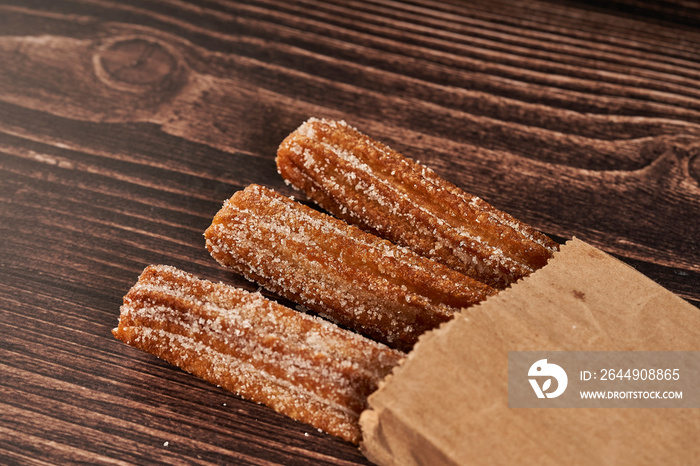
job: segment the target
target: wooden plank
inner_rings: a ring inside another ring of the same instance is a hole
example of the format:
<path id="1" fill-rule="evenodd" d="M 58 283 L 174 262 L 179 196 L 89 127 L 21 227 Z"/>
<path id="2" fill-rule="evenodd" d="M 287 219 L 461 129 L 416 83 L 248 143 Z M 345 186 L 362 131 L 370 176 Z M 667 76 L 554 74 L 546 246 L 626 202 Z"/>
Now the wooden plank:
<path id="1" fill-rule="evenodd" d="M 48 457 L 60 462 L 172 461 L 197 463 L 284 464 L 368 464 L 356 448 L 215 388 L 115 341 L 109 332 L 116 323 L 121 298 L 148 263 L 167 263 L 204 277 L 256 290 L 257 286 L 216 266 L 203 246 L 202 233 L 225 198 L 253 181 L 293 195 L 276 172 L 274 155 L 280 141 L 309 116 L 341 118 L 410 157 L 420 160 L 454 183 L 559 239 L 576 236 L 612 253 L 697 306 L 700 302 L 700 32 L 695 26 L 699 9 L 679 0 L 651 3 L 630 0 L 612 2 L 379 0 L 198 0 L 0 0 L 0 329 L 0 361 L 0 462 L 41 463 Z"/>

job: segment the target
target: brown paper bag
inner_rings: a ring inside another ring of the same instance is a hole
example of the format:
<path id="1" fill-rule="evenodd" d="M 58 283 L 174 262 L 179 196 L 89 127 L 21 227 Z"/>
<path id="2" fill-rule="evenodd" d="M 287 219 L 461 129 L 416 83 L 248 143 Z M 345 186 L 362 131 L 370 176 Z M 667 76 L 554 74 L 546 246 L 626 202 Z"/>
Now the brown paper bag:
<path id="1" fill-rule="evenodd" d="M 381 465 L 556 464 L 700 464 L 700 409 L 608 408 L 513 409 L 508 407 L 508 351 L 700 351 L 700 310 L 656 284 L 632 268 L 576 238 L 566 243 L 544 268 L 474 308 L 467 309 L 451 321 L 424 335 L 405 361 L 370 398 L 370 408 L 362 414 L 363 451 L 369 459 Z"/>

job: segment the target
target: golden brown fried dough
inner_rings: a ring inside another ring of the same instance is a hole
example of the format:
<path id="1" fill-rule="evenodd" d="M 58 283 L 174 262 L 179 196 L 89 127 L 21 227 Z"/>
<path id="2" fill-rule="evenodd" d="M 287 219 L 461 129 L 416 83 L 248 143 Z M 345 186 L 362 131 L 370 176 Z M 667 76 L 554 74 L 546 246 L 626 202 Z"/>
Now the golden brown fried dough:
<path id="1" fill-rule="evenodd" d="M 458 309 L 473 305 L 495 292 L 492 288 L 440 264 L 301 204 L 258 185 L 251 185 L 228 200 L 217 214 L 205 234 L 207 247 L 215 259 L 268 289 L 376 340 L 402 350 L 410 349 L 422 333 L 451 318 Z"/>
<path id="2" fill-rule="evenodd" d="M 359 415 L 365 409 L 367 396 L 375 391 L 380 381 L 400 362 L 403 354 L 318 318 L 289 309 L 260 295 L 225 285 L 202 280 L 172 267 L 162 266 L 148 266 L 124 299 L 118 327 L 113 330 L 115 337 L 130 345 L 155 355 L 210 382 L 221 386 L 249 400 L 265 404 L 279 412 L 349 441 L 358 444 L 361 435 L 358 423 Z"/>
<path id="3" fill-rule="evenodd" d="M 279 147 L 277 158 L 278 171 L 287 181 L 332 214 L 349 222 L 497 288 L 502 288 L 543 266 L 559 246 L 553 241 L 534 229 L 441 178 L 428 168 L 417 163 L 363 134 L 342 121 L 321 120 L 312 118 L 287 137 Z"/>

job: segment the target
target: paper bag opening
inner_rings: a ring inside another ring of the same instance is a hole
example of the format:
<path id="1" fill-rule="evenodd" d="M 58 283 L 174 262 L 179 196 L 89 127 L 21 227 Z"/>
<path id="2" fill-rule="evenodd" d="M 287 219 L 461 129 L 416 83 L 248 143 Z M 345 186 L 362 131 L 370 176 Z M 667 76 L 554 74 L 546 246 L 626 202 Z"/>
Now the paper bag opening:
<path id="1" fill-rule="evenodd" d="M 572 239 L 541 269 L 479 305 L 462 311 L 456 318 L 423 336 L 408 356 L 369 399 L 369 407 L 361 416 L 363 439 L 361 450 L 372 461 L 381 465 L 558 464 L 699 464 L 700 460 L 700 410 L 639 408 L 517 409 L 508 407 L 508 351 L 697 351 L 700 347 L 700 311 L 622 262 L 580 240 Z"/>

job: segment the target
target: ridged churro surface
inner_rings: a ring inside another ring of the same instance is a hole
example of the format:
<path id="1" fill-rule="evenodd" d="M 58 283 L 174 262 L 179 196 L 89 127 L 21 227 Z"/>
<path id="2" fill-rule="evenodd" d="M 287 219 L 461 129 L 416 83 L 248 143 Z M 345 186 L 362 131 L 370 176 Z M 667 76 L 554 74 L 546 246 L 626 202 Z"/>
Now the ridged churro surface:
<path id="1" fill-rule="evenodd" d="M 252 185 L 234 194 L 217 214 L 205 234 L 207 247 L 215 259 L 268 289 L 389 346 L 403 350 L 410 350 L 420 334 L 451 318 L 458 309 L 475 304 L 494 293 L 493 289 L 445 266 L 301 204 L 261 186 Z"/>
<path id="2" fill-rule="evenodd" d="M 115 337 L 130 345 L 155 355 L 210 382 L 221 386 L 249 400 L 262 403 L 282 413 L 351 442 L 358 443 L 361 435 L 358 424 L 359 415 L 366 406 L 367 396 L 376 390 L 378 383 L 400 362 L 403 354 L 318 318 L 289 309 L 256 293 L 199 279 L 175 268 L 166 266 L 148 266 L 124 298 L 118 327 L 113 332 Z"/>
<path id="3" fill-rule="evenodd" d="M 558 247 L 554 241 L 534 229 L 441 178 L 428 168 L 415 162 L 361 133 L 343 121 L 322 120 L 311 118 L 286 138 L 279 147 L 277 159 L 278 170 L 285 180 L 337 217 L 406 247 L 497 288 L 502 288 L 544 265 Z"/>

